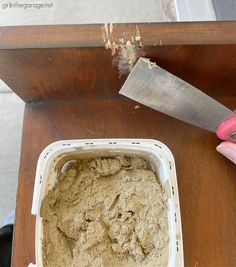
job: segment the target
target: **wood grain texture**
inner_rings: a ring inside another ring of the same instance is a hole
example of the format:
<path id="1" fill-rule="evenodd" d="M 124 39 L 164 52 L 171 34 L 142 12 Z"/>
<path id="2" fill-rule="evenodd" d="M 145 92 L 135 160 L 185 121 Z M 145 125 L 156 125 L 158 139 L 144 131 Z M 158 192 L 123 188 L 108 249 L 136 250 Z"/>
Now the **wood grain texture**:
<path id="1" fill-rule="evenodd" d="M 118 43 L 120 38 L 128 40 L 137 33 L 137 27 L 140 34 L 144 46 L 153 46 L 157 44 L 168 45 L 191 44 L 236 44 L 236 22 L 193 22 L 161 23 L 113 24 L 113 30 L 109 38 Z M 104 46 L 104 24 L 93 24 L 89 25 L 73 25 L 21 26 L 0 27 L 0 49 L 33 48 L 64 47 L 99 47 Z"/>
<path id="2" fill-rule="evenodd" d="M 182 220 L 184 243 L 185 266 L 218 267 L 236 267 L 236 256 L 235 252 L 236 242 L 235 234 L 236 224 L 236 187 L 235 166 L 214 150 L 219 141 L 213 134 L 184 123 L 140 105 L 140 109 L 135 109 L 136 102 L 120 99 L 97 99 L 85 101 L 58 101 L 33 104 L 26 104 L 25 113 L 17 201 L 15 233 L 14 238 L 13 267 L 24 267 L 31 262 L 35 262 L 34 245 L 35 218 L 30 214 L 36 164 L 37 158 L 45 146 L 52 142 L 63 139 L 100 138 L 118 137 L 123 138 L 152 138 L 164 142 L 172 151 L 176 161 Z M 217 99 L 231 109 L 236 107 L 236 97 L 226 97 Z"/>
<path id="3" fill-rule="evenodd" d="M 116 63 L 121 60 L 118 54 L 111 56 L 111 51 L 104 48 L 48 48 L 46 49 L 30 49 L 0 50 L 0 78 L 26 102 L 31 102 L 61 100 L 109 99 L 117 98 L 121 97 L 118 93 L 126 77 L 126 76 L 119 77 L 119 71 Z M 210 95 L 215 96 L 236 96 L 236 91 L 235 87 L 236 81 L 236 45 L 179 45 L 177 46 L 157 46 L 145 47 L 140 51 L 140 55 L 148 57 L 157 62 L 159 65 Z"/>

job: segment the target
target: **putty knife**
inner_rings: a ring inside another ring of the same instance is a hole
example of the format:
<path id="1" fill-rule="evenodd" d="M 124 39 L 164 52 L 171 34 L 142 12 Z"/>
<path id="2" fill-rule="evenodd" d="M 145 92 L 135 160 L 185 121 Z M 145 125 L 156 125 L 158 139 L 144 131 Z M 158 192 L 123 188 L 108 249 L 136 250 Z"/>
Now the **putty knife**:
<path id="1" fill-rule="evenodd" d="M 191 85 L 179 78 L 146 59 L 147 58 L 139 58 L 139 59 L 126 80 L 119 93 L 138 102 L 143 104 L 156 110 L 171 116 L 209 131 L 215 132 L 220 139 L 236 143 L 236 114 L 218 102 Z"/>

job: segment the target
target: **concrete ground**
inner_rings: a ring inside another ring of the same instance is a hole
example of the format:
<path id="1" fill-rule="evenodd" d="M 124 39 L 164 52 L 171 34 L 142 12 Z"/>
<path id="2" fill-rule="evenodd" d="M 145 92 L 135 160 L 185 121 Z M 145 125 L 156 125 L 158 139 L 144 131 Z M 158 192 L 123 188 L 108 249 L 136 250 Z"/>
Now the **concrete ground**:
<path id="1" fill-rule="evenodd" d="M 228 14 L 232 20 L 232 14 L 236 14 L 236 6 L 233 0 L 229 0 L 230 4 L 222 11 L 222 6 L 226 1 L 214 0 L 214 8 L 211 0 L 147 0 L 143 1 L 133 0 L 121 0 L 117 1 L 105 0 L 67 0 L 66 2 L 62 0 L 20 0 L 16 1 L 0 0 L 0 26 L 47 24 L 67 24 L 119 22 L 159 22 L 197 20 L 216 20 L 215 12 L 219 20 L 227 18 Z M 4 84 L 0 81 L 0 126 L 1 124 L 0 136 L 0 227 L 3 223 L 3 218 L 14 209 L 15 205 L 18 169 L 19 163 L 21 135 L 23 116 L 24 103 Z M 39 9 L 33 8 L 25 5 L 30 3 L 38 4 L 43 3 L 49 6 Z M 17 3 L 25 6 L 25 8 L 17 6 L 10 6 L 9 3 Z"/>
<path id="2" fill-rule="evenodd" d="M 3 225 L 4 219 L 9 213 L 15 209 L 15 204 L 17 184 L 18 168 L 19 164 L 20 150 L 20 144 L 22 127 L 23 115 L 24 104 L 22 100 L 8 89 L 8 88 L 0 83 L 0 123 L 1 127 L 0 136 L 0 226 Z"/>
<path id="3" fill-rule="evenodd" d="M 66 2 L 63 0 L 20 0 L 16 1 L 0 0 L 0 25 L 12 25 L 59 24 L 80 24 L 116 22 L 156 22 L 176 20 L 175 10 L 171 8 L 174 6 L 174 0 L 147 0 L 143 1 L 133 0 L 121 0 L 117 1 L 105 0 L 67 0 Z M 44 4 L 42 8 L 37 9 L 36 7 L 30 6 L 31 3 L 38 4 Z M 9 2 L 18 3 L 17 5 L 9 5 Z M 21 8 L 18 4 L 23 4 Z"/>

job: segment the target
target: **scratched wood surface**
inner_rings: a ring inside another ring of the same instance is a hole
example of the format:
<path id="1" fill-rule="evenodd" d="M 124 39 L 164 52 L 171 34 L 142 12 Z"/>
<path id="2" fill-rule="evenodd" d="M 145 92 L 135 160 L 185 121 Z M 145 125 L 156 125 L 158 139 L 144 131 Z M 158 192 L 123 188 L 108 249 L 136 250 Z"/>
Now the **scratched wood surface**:
<path id="1" fill-rule="evenodd" d="M 123 42 L 131 41 L 137 36 L 139 41 L 135 41 L 135 45 L 142 45 L 136 55 L 149 57 L 163 67 L 203 90 L 207 93 L 214 96 L 236 95 L 235 85 L 236 79 L 236 72 L 235 68 L 236 62 L 236 22 L 210 22 L 204 23 L 198 22 L 192 23 L 160 23 L 138 24 L 123 24 L 105 25 L 68 25 L 0 27 L 0 78 L 9 86 L 26 102 L 36 102 L 41 101 L 75 99 L 82 100 L 88 98 L 111 98 L 118 97 L 117 92 L 123 83 L 126 76 L 120 78 L 117 66 L 120 61 L 118 50 L 113 57 L 110 50 L 103 49 L 106 43 L 114 41 L 118 46 L 123 38 Z"/>
<path id="2" fill-rule="evenodd" d="M 121 37 L 127 41 L 140 34 L 143 47 L 138 51 L 139 55 L 149 57 L 163 67 L 213 96 L 232 109 L 236 107 L 235 72 L 236 55 L 235 51 L 236 41 L 236 22 L 210 22 L 208 23 L 190 23 L 126 24 L 114 25 L 104 37 L 104 25 L 67 25 L 45 26 L 0 27 L 0 76 L 26 103 L 23 130 L 21 159 L 18 186 L 12 267 L 24 267 L 31 262 L 35 262 L 34 247 L 35 218 L 30 214 L 32 199 L 36 162 L 43 148 L 53 141 L 65 139 L 121 137 L 154 138 L 166 143 L 172 151 L 176 160 L 183 229 L 185 265 L 209 267 L 236 266 L 236 239 L 234 234 L 236 227 L 236 187 L 235 166 L 214 150 L 219 141 L 215 135 L 171 118 L 140 105 L 139 109 L 134 109 L 135 103 L 117 94 L 126 77 L 119 77 L 117 62 L 118 50 L 112 57 L 110 49 L 106 50 L 104 46 L 108 39 L 118 42 Z"/>
<path id="3" fill-rule="evenodd" d="M 135 36 L 139 32 L 144 46 L 165 45 L 176 45 L 181 44 L 185 45 L 206 44 L 236 44 L 236 22 L 232 21 L 226 21 L 224 22 L 197 22 L 155 23 L 151 23 L 107 24 L 106 28 L 104 24 L 78 25 L 69 25 L 27 26 L 20 26 L 0 27 L 0 34 L 1 38 L 0 43 L 0 49 L 33 48 L 64 47 L 99 47 L 104 46 L 104 38 L 108 32 L 109 40 L 118 42 L 120 38 L 128 39 L 132 36 Z M 110 30 L 112 25 L 112 30 Z"/>
<path id="4" fill-rule="evenodd" d="M 0 76 L 8 86 L 14 90 L 24 101 L 29 102 L 61 100 L 66 100 L 104 99 L 119 98 L 118 92 L 127 76 L 119 77 L 119 70 L 116 63 L 120 60 L 119 55 L 111 56 L 111 51 L 103 48 L 51 48 L 49 49 L 30 49 L 0 50 Z M 148 57 L 155 61 L 162 67 L 209 94 L 213 96 L 236 95 L 235 85 L 236 83 L 236 45 L 178 45 L 174 46 L 145 47 L 139 52 L 144 56 Z"/>

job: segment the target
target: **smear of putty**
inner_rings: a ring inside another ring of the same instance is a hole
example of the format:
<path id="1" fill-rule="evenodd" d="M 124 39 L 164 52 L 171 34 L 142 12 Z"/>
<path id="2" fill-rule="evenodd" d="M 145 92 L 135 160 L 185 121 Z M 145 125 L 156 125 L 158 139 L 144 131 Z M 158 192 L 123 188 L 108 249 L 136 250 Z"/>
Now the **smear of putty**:
<path id="1" fill-rule="evenodd" d="M 95 267 L 99 266 L 108 267 L 166 267 L 168 261 L 169 239 L 167 204 L 167 196 L 149 162 L 139 157 L 125 157 L 120 155 L 113 158 L 101 158 L 70 161 L 70 164 L 63 173 L 59 173 L 57 182 L 43 200 L 40 213 L 43 218 L 43 267 L 63 267 L 67 266 L 76 267 Z"/>
<path id="2" fill-rule="evenodd" d="M 143 62 L 144 61 L 148 64 L 148 68 L 151 69 L 158 67 L 156 63 L 155 62 L 151 62 L 149 58 L 143 58 Z"/>
<path id="3" fill-rule="evenodd" d="M 114 39 L 113 36 L 114 27 L 112 23 L 105 23 L 103 27 L 102 26 L 103 38 L 106 49 L 110 49 L 111 51 L 112 56 L 115 56 L 113 60 L 113 66 L 117 67 L 119 71 L 120 76 L 128 74 L 131 71 L 137 60 L 140 56 L 144 56 L 142 49 L 142 45 L 140 32 L 138 26 L 136 25 L 135 31 L 134 35 L 124 39 L 124 37 L 117 40 Z"/>

